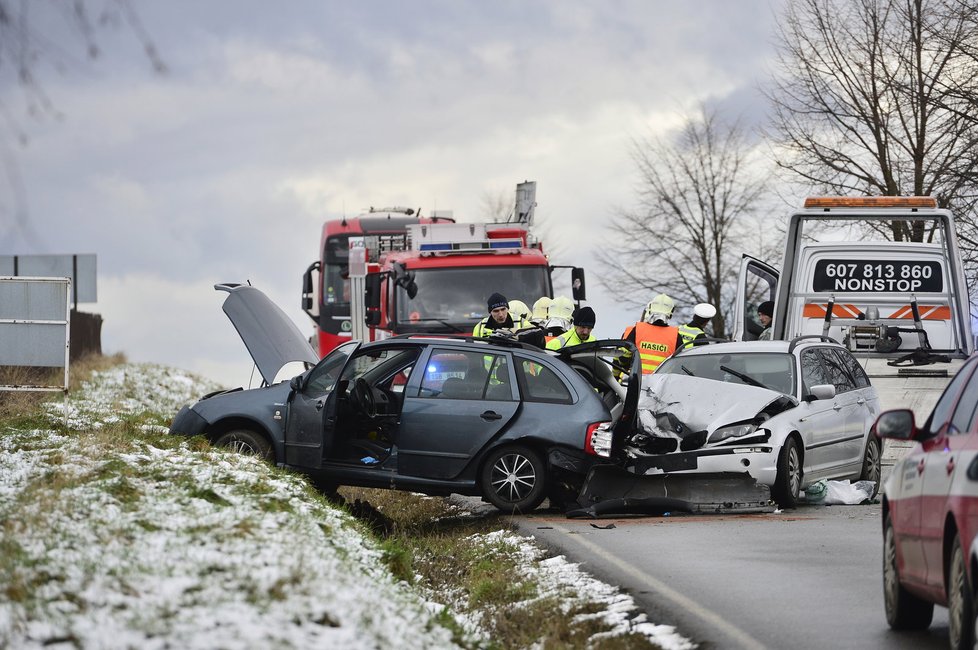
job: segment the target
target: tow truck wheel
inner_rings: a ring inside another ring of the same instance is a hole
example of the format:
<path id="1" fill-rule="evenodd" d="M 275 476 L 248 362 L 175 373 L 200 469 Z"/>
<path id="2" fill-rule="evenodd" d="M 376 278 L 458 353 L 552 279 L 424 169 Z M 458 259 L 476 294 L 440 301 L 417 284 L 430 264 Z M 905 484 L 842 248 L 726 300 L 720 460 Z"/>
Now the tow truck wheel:
<path id="1" fill-rule="evenodd" d="M 876 498 L 880 487 L 881 475 L 881 440 L 874 435 L 870 435 L 864 456 L 862 471 L 859 480 L 866 480 L 874 482 L 874 487 L 870 499 Z"/>
<path id="2" fill-rule="evenodd" d="M 772 490 L 772 495 L 774 499 L 781 508 L 793 508 L 797 507 L 802 477 L 802 467 L 801 458 L 798 448 L 797 440 L 793 437 L 788 437 L 783 445 L 779 456 L 776 480 Z"/>
<path id="3" fill-rule="evenodd" d="M 895 630 L 919 630 L 926 629 L 932 621 L 934 604 L 923 600 L 905 590 L 900 582 L 896 554 L 895 533 L 889 517 L 887 516 L 884 531 L 883 562 L 883 582 L 885 611 L 888 624 Z"/>
<path id="4" fill-rule="evenodd" d="M 545 463 L 538 453 L 524 446 L 507 446 L 493 451 L 482 466 L 479 483 L 483 496 L 496 508 L 507 513 L 530 512 L 541 504 L 546 495 L 547 480 Z"/>
<path id="5" fill-rule="evenodd" d="M 214 442 L 214 446 L 226 447 L 235 452 L 260 457 L 263 461 L 274 462 L 274 452 L 272 446 L 264 436 L 249 430 L 232 430 L 217 437 Z"/>

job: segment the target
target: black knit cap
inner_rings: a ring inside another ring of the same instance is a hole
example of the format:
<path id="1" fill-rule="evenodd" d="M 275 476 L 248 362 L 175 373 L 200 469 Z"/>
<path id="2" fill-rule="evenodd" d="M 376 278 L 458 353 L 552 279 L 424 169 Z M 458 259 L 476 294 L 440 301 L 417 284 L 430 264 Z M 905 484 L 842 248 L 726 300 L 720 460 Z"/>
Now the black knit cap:
<path id="1" fill-rule="evenodd" d="M 585 306 L 574 311 L 573 316 L 573 321 L 574 325 L 593 328 L 596 322 L 596 318 L 595 313 L 591 307 Z"/>
<path id="2" fill-rule="evenodd" d="M 508 307 L 508 300 L 501 294 L 497 292 L 492 294 L 488 299 L 488 311 L 491 312 L 495 309 L 502 307 Z"/>
<path id="3" fill-rule="evenodd" d="M 774 305 L 773 301 L 765 301 L 758 306 L 757 310 L 759 314 L 763 314 L 769 316 L 773 316 L 773 309 Z"/>

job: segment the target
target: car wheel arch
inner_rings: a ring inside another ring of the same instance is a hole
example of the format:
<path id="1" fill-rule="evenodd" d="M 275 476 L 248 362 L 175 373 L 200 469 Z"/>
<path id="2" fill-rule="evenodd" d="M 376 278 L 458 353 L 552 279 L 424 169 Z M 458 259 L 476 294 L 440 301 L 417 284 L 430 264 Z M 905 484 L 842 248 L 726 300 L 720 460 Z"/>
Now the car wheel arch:
<path id="1" fill-rule="evenodd" d="M 206 436 L 208 440 L 212 445 L 221 436 L 231 431 L 238 430 L 248 430 L 265 438 L 272 447 L 275 454 L 276 459 L 280 456 L 279 449 L 279 445 L 274 436 L 259 422 L 252 419 L 241 417 L 229 417 L 216 422 L 207 429 Z"/>

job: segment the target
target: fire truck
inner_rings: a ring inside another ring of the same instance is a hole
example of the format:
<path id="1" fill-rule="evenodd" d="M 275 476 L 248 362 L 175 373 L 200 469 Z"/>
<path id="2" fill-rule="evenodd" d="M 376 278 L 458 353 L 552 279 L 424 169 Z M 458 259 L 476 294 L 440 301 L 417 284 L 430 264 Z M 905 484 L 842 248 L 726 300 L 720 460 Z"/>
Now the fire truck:
<path id="1" fill-rule="evenodd" d="M 539 296 L 553 297 L 552 271 L 559 268 L 571 268 L 574 301 L 585 300 L 584 273 L 582 268 L 551 265 L 541 243 L 531 233 L 535 195 L 535 182 L 518 184 L 516 205 L 510 220 L 504 223 L 459 223 L 443 212 L 424 217 L 410 209 L 398 208 L 374 210 L 355 218 L 325 222 L 321 240 L 321 258 L 308 267 L 303 278 L 303 309 L 315 323 L 319 354 L 324 356 L 339 344 L 351 339 L 376 340 L 399 334 L 421 333 L 440 334 L 470 334 L 475 324 L 487 314 L 486 298 L 494 292 L 532 304 Z"/>

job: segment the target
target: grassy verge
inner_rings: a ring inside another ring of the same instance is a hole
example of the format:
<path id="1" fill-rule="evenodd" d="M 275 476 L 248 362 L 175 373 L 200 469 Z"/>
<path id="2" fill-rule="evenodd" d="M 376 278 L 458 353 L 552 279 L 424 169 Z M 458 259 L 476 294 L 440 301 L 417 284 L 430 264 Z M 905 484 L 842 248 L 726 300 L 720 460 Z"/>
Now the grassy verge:
<path id="1" fill-rule="evenodd" d="M 343 488 L 344 508 L 361 522 L 363 534 L 373 536 L 392 575 L 431 602 L 447 606 L 437 616 L 438 625 L 449 630 L 455 644 L 475 648 L 657 648 L 645 635 L 604 615 L 607 603 L 541 572 L 538 566 L 550 560 L 515 535 L 505 516 L 470 516 L 446 499 L 392 491 Z M 154 387 L 133 383 L 139 378 L 126 376 L 120 379 L 125 397 L 113 410 L 121 415 L 111 422 L 85 425 L 85 399 L 72 405 L 72 425 L 56 424 L 45 401 L 58 402 L 61 396 L 48 393 L 0 394 L 0 430 L 51 430 L 49 437 L 25 437 L 25 447 L 6 445 L 12 454 L 41 455 L 49 471 L 18 495 L 19 507 L 9 502 L 5 517 L 0 517 L 0 572 L 6 601 L 30 608 L 43 601 L 41 595 L 66 577 L 25 570 L 25 563 L 40 561 L 22 546 L 26 531 L 44 531 L 48 513 L 70 508 L 70 494 L 96 485 L 111 506 L 132 519 L 136 528 L 113 530 L 114 523 L 90 532 L 102 544 L 124 542 L 126 537 L 157 532 L 167 519 L 144 516 L 158 485 L 177 488 L 177 501 L 205 502 L 225 511 L 243 509 L 242 500 L 256 505 L 258 511 L 216 531 L 230 540 L 254 534 L 278 516 L 297 514 L 290 499 L 269 498 L 260 488 L 269 484 L 251 479 L 209 487 L 172 469 L 132 466 L 110 459 L 140 455 L 133 450 L 156 449 L 175 456 L 188 452 L 186 440 L 165 435 L 172 407 L 147 408 L 135 397 L 152 397 Z M 121 364 L 122 357 L 94 357 L 72 365 L 72 392 L 95 373 Z M 70 446 L 83 448 L 92 465 L 87 469 L 57 459 Z M 273 606 L 294 586 L 253 587 Z M 66 512 L 62 522 L 80 518 L 98 527 L 96 515 Z M 64 607 L 81 607 L 82 598 L 69 588 Z M 206 455 L 212 453 L 205 441 L 193 440 L 188 449 Z M 270 476 L 292 481 L 296 475 L 269 467 Z M 304 488 L 310 498 L 327 507 L 309 488 Z M 120 584 L 123 591 L 132 589 L 123 575 Z M 214 588 L 203 581 L 194 590 Z M 228 569 L 222 566 L 215 576 L 227 575 Z M 87 544 L 83 535 L 77 544 Z"/>
<path id="2" fill-rule="evenodd" d="M 456 613 L 458 633 L 455 640 L 463 642 L 466 622 L 485 632 L 487 648 L 600 648 L 623 649 L 658 648 L 645 635 L 620 629 L 599 614 L 606 604 L 589 598 L 587 594 L 572 593 L 573 586 L 556 586 L 541 580 L 538 573 L 527 570 L 529 564 L 545 559 L 543 552 L 527 557 L 525 545 L 516 543 L 505 516 L 473 516 L 461 511 L 445 499 L 388 490 L 353 488 L 342 488 L 340 492 L 352 514 L 369 523 L 385 549 L 387 562 L 393 572 L 434 599 L 447 604 Z"/>

